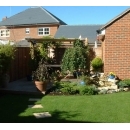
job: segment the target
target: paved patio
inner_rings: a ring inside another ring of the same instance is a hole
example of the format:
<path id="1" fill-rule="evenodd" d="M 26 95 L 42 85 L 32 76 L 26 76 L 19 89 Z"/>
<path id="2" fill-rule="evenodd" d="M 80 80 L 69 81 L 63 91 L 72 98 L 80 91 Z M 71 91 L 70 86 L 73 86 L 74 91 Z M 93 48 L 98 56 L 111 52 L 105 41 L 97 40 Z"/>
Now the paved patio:
<path id="1" fill-rule="evenodd" d="M 16 81 L 10 82 L 6 88 L 1 88 L 0 86 L 0 92 L 6 92 L 13 93 L 17 93 L 20 94 L 18 93 L 32 94 L 45 94 L 43 93 L 42 93 L 38 90 L 37 89 L 35 86 L 33 81 L 27 81 L 27 79 L 25 78 L 21 79 Z M 49 85 L 48 83 L 47 90 L 52 87 L 51 82 Z"/>
<path id="2" fill-rule="evenodd" d="M 0 87 L 0 93 L 6 93 L 21 94 L 40 94 L 42 95 L 46 93 L 44 91 L 43 93 L 38 90 L 35 85 L 33 81 L 28 81 L 27 78 L 23 78 L 21 79 L 16 81 L 10 82 L 6 88 L 4 88 Z M 79 79 L 63 79 L 60 81 L 65 81 L 78 82 L 81 80 Z M 52 83 L 48 83 L 47 88 L 47 90 L 51 88 L 52 87 Z"/>

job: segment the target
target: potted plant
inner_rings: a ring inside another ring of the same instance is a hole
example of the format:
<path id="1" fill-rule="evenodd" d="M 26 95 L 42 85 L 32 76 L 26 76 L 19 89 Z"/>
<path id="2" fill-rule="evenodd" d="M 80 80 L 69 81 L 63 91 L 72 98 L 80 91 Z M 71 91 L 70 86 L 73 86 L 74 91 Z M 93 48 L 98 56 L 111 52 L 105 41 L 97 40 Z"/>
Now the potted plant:
<path id="1" fill-rule="evenodd" d="M 14 59 L 16 49 L 15 45 L 11 45 L 10 42 L 7 44 L 0 44 L 0 72 L 1 82 L 0 82 L 2 87 L 6 87 L 10 79 L 10 77 L 8 73 L 9 70 L 11 66 L 11 62 L 13 58 Z"/>
<path id="2" fill-rule="evenodd" d="M 116 76 L 113 72 L 110 72 L 108 78 L 111 79 L 115 79 L 115 75 Z"/>
<path id="3" fill-rule="evenodd" d="M 49 75 L 48 70 L 46 64 L 45 64 L 43 59 L 40 60 L 42 61 L 40 61 L 37 69 L 35 70 L 37 71 L 33 71 L 32 75 L 35 85 L 39 91 L 43 92 L 47 92 L 46 91 L 47 84 L 49 80 Z"/>

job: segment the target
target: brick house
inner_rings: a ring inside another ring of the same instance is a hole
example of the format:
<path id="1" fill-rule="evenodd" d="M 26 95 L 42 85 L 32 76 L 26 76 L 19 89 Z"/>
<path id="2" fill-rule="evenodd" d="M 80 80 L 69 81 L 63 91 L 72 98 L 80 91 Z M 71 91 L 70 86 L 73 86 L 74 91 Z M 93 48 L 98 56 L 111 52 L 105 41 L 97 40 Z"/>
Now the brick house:
<path id="1" fill-rule="evenodd" d="M 103 26 L 97 31 L 98 33 L 98 40 L 102 42 L 102 58 L 104 62 L 104 73 L 106 73 L 113 72 L 117 74 L 119 78 L 123 79 L 126 78 L 130 78 L 130 8 L 129 8 L 114 18 Z"/>
<path id="2" fill-rule="evenodd" d="M 32 7 L 34 8 L 30 8 L 13 16 L 9 18 L 5 17 L 0 23 L 0 40 L 10 40 L 16 42 L 23 40 L 25 40 L 25 38 L 42 38 L 43 36 L 47 36 L 49 35 L 53 37 L 54 37 L 55 34 L 60 25 L 66 25 L 66 23 L 65 23 L 61 20 L 52 14 L 48 11 L 41 7 Z"/>

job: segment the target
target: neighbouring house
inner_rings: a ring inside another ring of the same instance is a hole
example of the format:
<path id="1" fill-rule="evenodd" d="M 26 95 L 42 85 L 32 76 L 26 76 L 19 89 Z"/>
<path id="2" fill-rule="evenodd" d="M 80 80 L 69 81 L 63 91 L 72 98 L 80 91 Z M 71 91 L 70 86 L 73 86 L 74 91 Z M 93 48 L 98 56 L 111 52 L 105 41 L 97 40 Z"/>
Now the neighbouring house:
<path id="1" fill-rule="evenodd" d="M 44 36 L 49 36 L 47 35 L 54 37 L 55 34 L 60 25 L 65 25 L 67 24 L 52 14 L 48 11 L 41 7 L 32 7 L 28 9 L 19 13 L 9 18 L 5 17 L 0 23 L 0 40 L 10 40 L 16 42 L 23 40 L 25 40 L 25 38 L 41 38 Z"/>
<path id="2" fill-rule="evenodd" d="M 13 16 L 9 18 L 5 17 L 0 23 L 0 38 L 1 42 L 5 42 L 8 40 L 15 42 L 19 46 L 29 46 L 28 42 L 24 39 L 28 38 L 32 38 L 35 39 L 39 38 L 39 39 L 44 37 L 45 36 L 50 36 L 56 38 L 61 38 L 63 37 L 69 39 L 73 39 L 78 38 L 83 39 L 87 39 L 88 43 L 94 50 L 97 56 L 101 57 L 101 44 L 96 39 L 96 34 L 97 36 L 96 30 L 98 30 L 103 25 L 68 25 L 64 22 L 48 11 L 41 7 L 32 7 Z M 61 60 L 63 53 L 64 54 L 65 49 L 65 45 L 64 47 L 60 49 L 62 53 L 59 53 L 60 57 Z"/>
<path id="3" fill-rule="evenodd" d="M 98 33 L 97 39 L 102 42 L 102 58 L 104 62 L 104 73 L 107 73 L 112 72 L 116 73 L 118 77 L 122 79 L 126 78 L 130 78 L 130 8 L 129 8 L 111 20 L 103 26 L 97 31 Z"/>

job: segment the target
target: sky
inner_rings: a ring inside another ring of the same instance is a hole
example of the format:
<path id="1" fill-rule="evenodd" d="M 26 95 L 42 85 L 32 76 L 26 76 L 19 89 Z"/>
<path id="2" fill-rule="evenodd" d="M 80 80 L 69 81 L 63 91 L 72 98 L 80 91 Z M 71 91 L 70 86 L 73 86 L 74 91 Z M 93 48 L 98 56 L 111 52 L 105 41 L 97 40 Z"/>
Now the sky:
<path id="1" fill-rule="evenodd" d="M 53 14 L 62 20 L 69 25 L 82 25 L 89 24 L 104 24 L 111 20 L 111 19 L 115 17 L 119 14 L 126 10 L 126 9 L 130 7 L 130 6 L 41 6 L 46 9 Z M 0 6 L 0 21 L 1 21 L 3 17 L 8 16 L 6 17 L 11 17 L 11 16 L 21 12 L 31 7 L 35 7 L 33 6 Z"/>
<path id="2" fill-rule="evenodd" d="M 37 6 L 41 6 L 46 9 L 53 14 L 62 20 L 69 25 L 77 25 L 96 24 L 105 24 L 118 15 L 124 11 L 128 8 L 130 8 L 130 3 L 127 1 L 129 0 L 118 0 L 118 2 L 114 3 L 114 0 L 105 1 L 103 0 L 92 0 L 88 2 L 87 0 L 64 0 L 60 1 L 62 0 L 51 0 L 45 1 L 41 0 L 31 1 L 33 0 L 21 1 L 12 0 L 10 1 L 5 0 L 0 3 L 0 21 L 1 21 L 3 17 L 8 16 L 6 17 L 10 17 L 27 9 L 31 7 Z"/>

